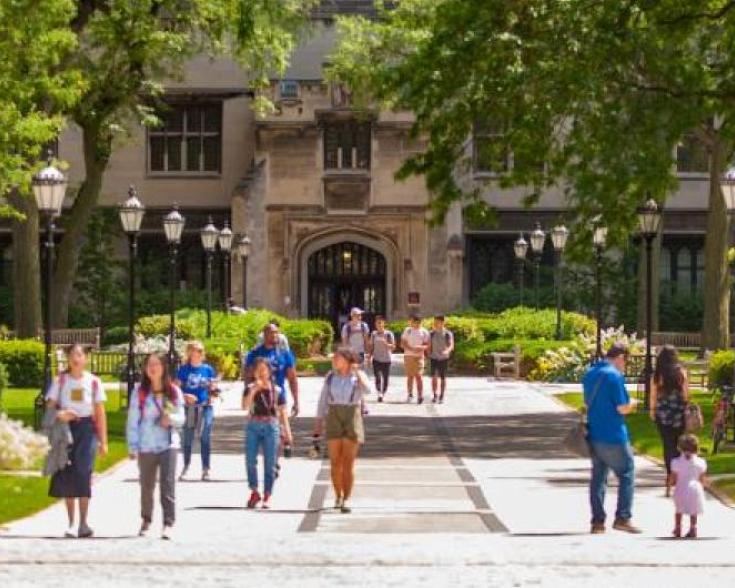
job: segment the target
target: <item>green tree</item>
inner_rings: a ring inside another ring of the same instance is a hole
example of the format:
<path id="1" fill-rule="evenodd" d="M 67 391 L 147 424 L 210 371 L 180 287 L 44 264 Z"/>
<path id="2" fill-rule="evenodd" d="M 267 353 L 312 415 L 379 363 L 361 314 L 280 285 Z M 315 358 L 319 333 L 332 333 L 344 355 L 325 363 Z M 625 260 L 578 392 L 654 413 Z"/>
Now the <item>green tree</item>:
<path id="1" fill-rule="evenodd" d="M 333 59 L 333 76 L 349 83 L 359 101 L 415 112 L 414 134 L 426 136 L 426 150 L 407 159 L 398 176 L 422 173 L 431 192 L 435 219 L 440 220 L 453 202 L 464 199 L 477 209 L 483 207 L 478 189 L 464 187 L 460 179 L 472 161 L 466 142 L 477 122 L 501 121 L 504 131 L 484 157 L 511 150 L 517 160 L 546 164 L 517 166 L 498 181 L 501 186 L 526 186 L 526 205 L 533 206 L 544 188 L 563 185 L 577 239 L 590 240 L 590 219 L 600 213 L 610 228 L 610 242 L 624 245 L 635 226 L 635 209 L 649 194 L 662 203 L 677 185 L 673 154 L 676 145 L 686 133 L 695 133 L 709 151 L 710 175 L 703 337 L 706 348 L 724 347 L 728 337 L 728 282 L 726 258 L 728 220 L 718 179 L 733 155 L 735 121 L 735 2 L 722 0 L 660 0 L 653 2 L 609 0 L 523 0 L 403 0 L 376 20 L 340 19 L 341 43 Z"/>
<path id="2" fill-rule="evenodd" d="M 76 107 L 70 110 L 70 118 L 81 130 L 85 174 L 71 209 L 62 221 L 64 232 L 57 251 L 53 324 L 66 325 L 73 286 L 79 263 L 79 246 L 93 210 L 98 201 L 104 173 L 109 163 L 116 137 L 133 123 L 155 124 L 154 108 L 161 95 L 163 82 L 181 75 L 183 66 L 189 58 L 198 54 L 227 55 L 236 59 L 248 70 L 251 87 L 256 89 L 266 84 L 270 74 L 283 70 L 314 0 L 119 0 L 79 0 L 73 3 L 76 11 L 69 27 L 77 41 L 76 51 L 62 65 L 82 74 L 86 89 Z M 33 292 L 25 292 L 23 298 L 31 299 Z"/>
<path id="3" fill-rule="evenodd" d="M 16 330 L 23 336 L 36 336 L 40 323 L 39 269 L 38 246 L 38 218 L 35 202 L 30 195 L 30 178 L 37 167 L 42 148 L 57 136 L 64 123 L 63 113 L 68 111 L 79 97 L 82 88 L 80 75 L 72 68 L 60 67 L 74 50 L 76 39 L 69 29 L 69 23 L 74 13 L 74 3 L 70 0 L 0 0 L 0 56 L 0 181 L 0 216 L 12 216 L 12 228 L 15 247 L 13 258 L 17 286 L 25 291 L 35 293 L 34 297 L 15 297 L 14 313 Z"/>
<path id="4" fill-rule="evenodd" d="M 90 218 L 80 254 L 79 269 L 75 283 L 72 309 L 78 317 L 87 319 L 80 326 L 100 326 L 103 338 L 106 329 L 111 325 L 124 323 L 126 286 L 124 264 L 116 259 L 115 243 L 122 233 L 116 211 L 108 209 L 97 209 Z"/>

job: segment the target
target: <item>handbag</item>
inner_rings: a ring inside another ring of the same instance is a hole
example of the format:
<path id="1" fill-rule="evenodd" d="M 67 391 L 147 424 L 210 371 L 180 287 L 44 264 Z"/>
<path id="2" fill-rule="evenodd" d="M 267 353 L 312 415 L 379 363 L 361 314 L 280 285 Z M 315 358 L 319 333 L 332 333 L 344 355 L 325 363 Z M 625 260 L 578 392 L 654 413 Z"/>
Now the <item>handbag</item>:
<path id="1" fill-rule="evenodd" d="M 575 455 L 589 458 L 591 454 L 588 438 L 588 428 L 587 415 L 588 411 L 592 406 L 602 383 L 603 376 L 600 377 L 596 384 L 591 397 L 588 409 L 580 414 L 579 421 L 572 426 L 565 437 L 563 443 L 566 450 Z"/>
<path id="2" fill-rule="evenodd" d="M 704 424 L 704 420 L 701 408 L 696 404 L 690 403 L 686 406 L 684 414 L 685 430 L 688 433 L 696 432 L 702 428 Z"/>

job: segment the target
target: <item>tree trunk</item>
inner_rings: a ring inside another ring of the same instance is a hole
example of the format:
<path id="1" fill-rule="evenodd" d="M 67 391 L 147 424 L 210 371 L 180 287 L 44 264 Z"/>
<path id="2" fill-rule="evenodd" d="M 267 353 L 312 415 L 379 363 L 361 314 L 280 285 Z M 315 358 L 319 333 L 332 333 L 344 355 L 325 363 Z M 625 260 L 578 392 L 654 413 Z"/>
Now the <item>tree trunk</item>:
<path id="1" fill-rule="evenodd" d="M 14 303 L 14 328 L 18 337 L 28 338 L 37 337 L 42 325 L 41 313 L 39 216 L 36 204 L 32 197 L 24 197 L 13 190 L 9 195 L 9 201 L 18 210 L 25 214 L 25 220 L 12 220 L 13 249 L 12 280 Z"/>
<path id="2" fill-rule="evenodd" d="M 661 245 L 663 233 L 664 221 L 662 216 L 657 235 L 653 242 L 652 253 L 652 328 L 654 332 L 659 330 L 660 274 Z M 646 331 L 647 326 L 646 307 L 646 273 L 647 257 L 645 240 L 641 238 L 639 248 L 639 259 L 637 275 L 637 291 L 638 295 L 637 312 L 637 332 L 641 337 Z"/>
<path id="3" fill-rule="evenodd" d="M 97 125 L 82 125 L 85 168 L 85 178 L 77 194 L 70 213 L 64 224 L 64 234 L 58 247 L 54 279 L 54 327 L 63 329 L 68 323 L 68 317 L 73 287 L 78 267 L 82 241 L 91 215 L 98 202 L 104 173 L 109 161 L 110 142 Z"/>
<path id="4" fill-rule="evenodd" d="M 710 170 L 709 208 L 705 243 L 704 316 L 703 320 L 702 341 L 703 350 L 710 350 L 727 348 L 729 343 L 729 292 L 730 282 L 727 257 L 729 238 L 729 220 L 720 184 L 720 177 L 725 164 L 724 149 L 720 142 L 716 141 L 711 153 Z"/>

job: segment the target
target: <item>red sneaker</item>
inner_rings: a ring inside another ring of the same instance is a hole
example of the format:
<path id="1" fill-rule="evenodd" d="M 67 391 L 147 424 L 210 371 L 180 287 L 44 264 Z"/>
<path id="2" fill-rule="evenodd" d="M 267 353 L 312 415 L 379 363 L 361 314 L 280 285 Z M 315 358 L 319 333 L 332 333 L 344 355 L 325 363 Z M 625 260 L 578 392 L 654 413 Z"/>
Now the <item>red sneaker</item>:
<path id="1" fill-rule="evenodd" d="M 270 509 L 269 502 L 271 496 L 269 493 L 265 493 L 263 499 L 261 506 L 264 509 Z"/>
<path id="2" fill-rule="evenodd" d="M 257 490 L 253 490 L 251 493 L 250 497 L 247 504 L 247 508 L 252 509 L 256 507 L 261 500 L 261 497 Z"/>

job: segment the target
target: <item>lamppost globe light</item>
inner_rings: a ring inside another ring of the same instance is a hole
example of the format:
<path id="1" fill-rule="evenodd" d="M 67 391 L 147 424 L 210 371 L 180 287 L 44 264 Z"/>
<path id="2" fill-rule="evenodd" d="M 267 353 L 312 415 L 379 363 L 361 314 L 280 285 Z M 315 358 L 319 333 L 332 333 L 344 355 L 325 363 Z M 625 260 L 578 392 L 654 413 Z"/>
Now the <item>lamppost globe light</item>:
<path id="1" fill-rule="evenodd" d="M 67 180 L 64 174 L 52 164 L 52 154 L 49 150 L 47 162 L 47 166 L 34 175 L 32 179 L 32 186 L 38 210 L 45 215 L 60 216 L 64 200 L 67 186 Z"/>
<path id="2" fill-rule="evenodd" d="M 238 252 L 239 256 L 243 259 L 247 259 L 249 255 L 251 246 L 251 241 L 247 235 L 245 235 L 238 241 Z"/>
<path id="3" fill-rule="evenodd" d="M 226 220 L 223 229 L 219 232 L 218 239 L 219 247 L 223 252 L 227 252 L 231 251 L 233 238 L 233 233 L 228 224 Z"/>
<path id="4" fill-rule="evenodd" d="M 544 246 L 546 235 L 541 226 L 539 222 L 537 222 L 534 229 L 530 235 L 530 242 L 532 251 L 537 255 L 542 253 Z"/>
<path id="5" fill-rule="evenodd" d="M 606 226 L 598 225 L 594 227 L 593 236 L 593 243 L 595 247 L 601 248 L 605 246 L 607 238 L 608 229 Z"/>
<path id="6" fill-rule="evenodd" d="M 568 239 L 569 233 L 568 229 L 563 225 L 558 225 L 552 229 L 551 234 L 552 243 L 555 251 L 560 252 L 564 250 Z"/>
<path id="7" fill-rule="evenodd" d="M 524 238 L 522 232 L 518 239 L 514 243 L 514 251 L 516 259 L 521 260 L 526 258 L 528 247 L 528 242 Z"/>
<path id="8" fill-rule="evenodd" d="M 137 234 L 140 230 L 145 211 L 145 207 L 138 198 L 137 191 L 135 187 L 131 185 L 128 191 L 128 199 L 119 205 L 119 215 L 121 223 L 126 234 Z"/>
<path id="9" fill-rule="evenodd" d="M 180 243 L 185 223 L 184 217 L 179 212 L 178 207 L 175 203 L 172 209 L 166 216 L 163 221 L 163 225 L 166 238 L 169 244 L 178 244 Z"/>
<path id="10" fill-rule="evenodd" d="M 655 200 L 649 198 L 643 206 L 639 207 L 637 211 L 639 230 L 641 236 L 646 237 L 654 236 L 658 233 L 661 217 L 661 211 Z"/>
<path id="11" fill-rule="evenodd" d="M 721 180 L 721 186 L 727 211 L 731 214 L 735 213 L 735 163 L 728 168 Z"/>
<path id="12" fill-rule="evenodd" d="M 201 231 L 200 235 L 203 248 L 207 252 L 213 252 L 216 247 L 220 233 L 213 223 L 211 217 L 208 218 L 208 223 Z"/>

